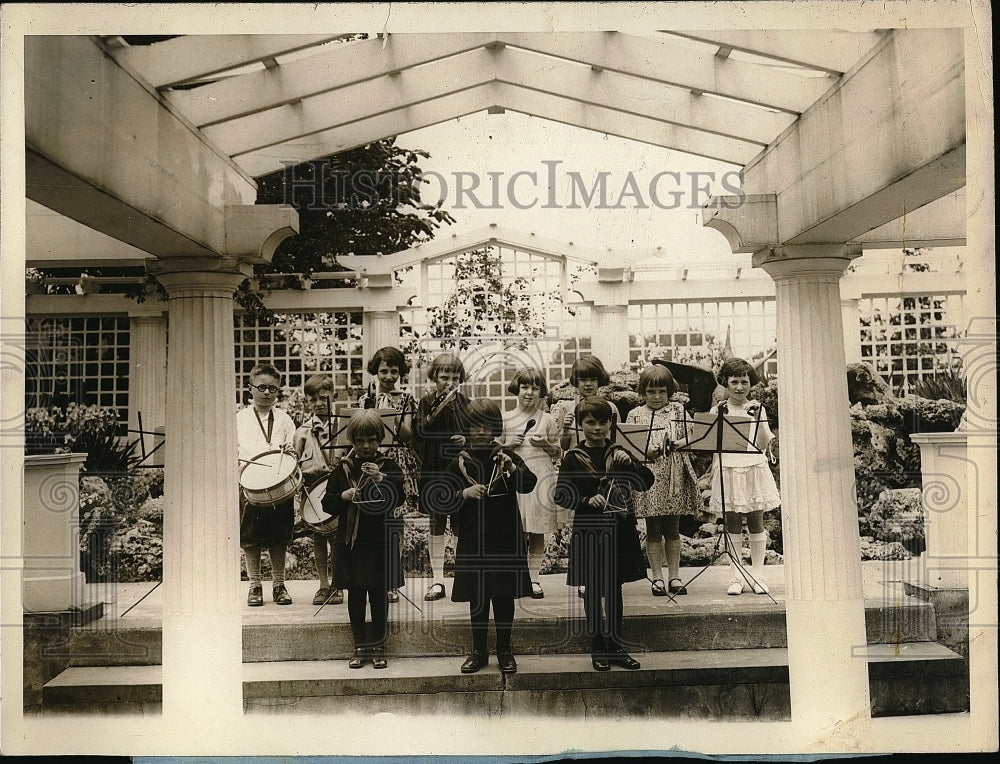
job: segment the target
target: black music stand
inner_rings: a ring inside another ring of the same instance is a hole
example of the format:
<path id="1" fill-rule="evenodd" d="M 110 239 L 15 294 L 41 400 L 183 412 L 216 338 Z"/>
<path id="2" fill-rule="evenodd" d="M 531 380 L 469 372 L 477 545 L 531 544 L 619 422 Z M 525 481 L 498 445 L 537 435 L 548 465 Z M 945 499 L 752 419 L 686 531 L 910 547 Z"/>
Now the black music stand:
<path id="1" fill-rule="evenodd" d="M 703 573 L 720 557 L 725 555 L 734 563 L 746 583 L 752 590 L 757 581 L 745 568 L 740 555 L 730 542 L 726 524 L 725 484 L 722 471 L 722 453 L 763 453 L 756 445 L 757 431 L 762 420 L 759 415 L 755 417 L 726 417 L 721 409 L 713 416 L 709 414 L 696 415 L 692 420 L 685 416 L 681 421 L 684 426 L 686 441 L 677 451 L 710 451 L 718 456 L 720 495 L 723 524 L 723 530 L 717 539 L 712 556 L 706 565 L 683 585 L 688 586 Z M 764 592 L 774 604 L 778 603 L 769 592 Z"/>

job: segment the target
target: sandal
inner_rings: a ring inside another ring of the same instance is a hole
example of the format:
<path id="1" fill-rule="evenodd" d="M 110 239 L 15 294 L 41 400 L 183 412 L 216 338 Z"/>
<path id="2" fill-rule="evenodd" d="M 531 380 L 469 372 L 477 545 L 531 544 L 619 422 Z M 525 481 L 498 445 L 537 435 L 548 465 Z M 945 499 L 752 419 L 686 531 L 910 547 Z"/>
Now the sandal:
<path id="1" fill-rule="evenodd" d="M 652 582 L 651 587 L 651 591 L 653 596 L 666 596 L 666 590 L 663 579 L 657 579 Z"/>
<path id="2" fill-rule="evenodd" d="M 439 583 L 434 583 L 424 595 L 424 601 L 432 601 L 441 599 L 445 597 L 445 589 L 443 584 Z"/>
<path id="3" fill-rule="evenodd" d="M 531 584 L 532 588 L 531 597 L 535 599 L 540 599 L 544 598 L 544 593 L 541 586 L 538 582 L 532 582 Z"/>
<path id="4" fill-rule="evenodd" d="M 671 594 L 680 595 L 685 595 L 688 593 L 686 587 L 679 578 L 675 578 L 669 580 L 668 590 Z"/>

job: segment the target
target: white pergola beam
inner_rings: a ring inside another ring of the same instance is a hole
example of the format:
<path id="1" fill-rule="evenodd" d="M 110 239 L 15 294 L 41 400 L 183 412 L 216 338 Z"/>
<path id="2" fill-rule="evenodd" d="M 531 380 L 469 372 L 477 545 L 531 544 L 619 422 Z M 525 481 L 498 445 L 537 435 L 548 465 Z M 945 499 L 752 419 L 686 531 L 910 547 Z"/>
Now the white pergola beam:
<path id="1" fill-rule="evenodd" d="M 385 39 L 362 40 L 329 47 L 314 54 L 271 69 L 247 73 L 194 89 L 168 92 L 166 96 L 198 127 L 229 120 L 330 91 L 335 90 L 476 49 L 495 41 L 497 35 L 492 33 L 470 33 L 465 34 L 390 35 Z"/>
<path id="2" fill-rule="evenodd" d="M 387 75 L 280 107 L 203 128 L 204 133 L 227 152 L 237 156 L 387 112 L 409 108 L 424 101 L 487 83 L 493 80 L 593 106 L 641 118 L 643 122 L 665 123 L 708 132 L 705 152 L 682 148 L 690 153 L 714 155 L 711 146 L 719 142 L 715 136 L 735 135 L 737 140 L 757 144 L 748 156 L 753 156 L 792 121 L 791 115 L 767 111 L 745 104 L 694 96 L 688 91 L 609 72 L 596 72 L 587 67 L 509 49 L 497 50 L 480 48 L 394 75 Z"/>
<path id="3" fill-rule="evenodd" d="M 760 152 L 760 145 L 721 135 L 707 133 L 681 125 L 663 122 L 635 115 L 625 117 L 621 113 L 599 106 L 562 98 L 506 83 L 499 83 L 497 93 L 499 103 L 510 110 L 561 123 L 662 147 L 669 147 L 692 155 L 714 159 L 736 165 L 744 165 Z"/>
<path id="4" fill-rule="evenodd" d="M 285 54 L 338 39 L 344 35 L 289 35 L 187 35 L 147 45 L 115 48 L 112 53 L 122 65 L 138 73 L 155 88 L 170 87 L 231 69 L 263 61 Z"/>
<path id="5" fill-rule="evenodd" d="M 753 251 L 774 244 L 815 244 L 849 242 L 957 190 L 965 185 L 965 49 L 962 29 L 917 29 L 889 31 L 869 57 L 799 118 L 786 133 L 743 170 L 743 190 L 749 199 L 772 199 L 771 219 L 764 224 L 755 223 L 756 234 L 740 233 L 741 251 Z M 738 228 L 747 224 L 740 209 L 715 209 L 707 225 Z M 761 239 L 759 232 L 772 232 Z"/>
<path id="6" fill-rule="evenodd" d="M 143 267 L 150 254 L 88 227 L 28 199 L 26 203 L 25 259 L 27 268 L 79 267 L 83 263 L 90 267 Z"/>
<path id="7" fill-rule="evenodd" d="M 607 70 L 597 70 L 561 60 L 527 54 L 516 49 L 506 48 L 499 57 L 498 77 L 502 81 L 628 114 L 689 127 L 766 146 L 794 120 L 794 115 L 760 108 L 744 103 L 694 95 L 689 89 L 670 86 Z"/>
<path id="8" fill-rule="evenodd" d="M 841 74 L 852 68 L 864 55 L 880 41 L 882 35 L 877 32 L 854 32 L 814 29 L 784 30 L 723 30 L 696 31 L 662 30 L 667 34 L 744 52 L 775 60 L 776 64 L 783 62 L 798 66 L 811 68 L 833 74 Z"/>
<path id="9" fill-rule="evenodd" d="M 337 261 L 346 267 L 358 270 L 365 268 L 371 273 L 386 274 L 423 262 L 431 262 L 489 245 L 506 247 L 555 259 L 565 259 L 592 264 L 602 263 L 610 257 L 607 252 L 568 242 L 558 241 L 493 224 L 485 228 L 480 228 L 450 235 L 439 235 L 430 241 L 380 257 L 359 256 L 341 257 Z M 644 259 L 654 255 L 656 251 L 628 250 L 623 252 L 633 258 Z"/>
<path id="10" fill-rule="evenodd" d="M 599 106 L 580 103 L 507 83 L 488 82 L 435 100 L 417 104 L 333 129 L 323 131 L 248 153 L 236 159 L 248 172 L 257 176 L 280 170 L 289 165 L 340 152 L 392 135 L 398 135 L 495 106 L 569 125 L 658 146 L 669 146 L 680 151 L 741 166 L 759 153 L 760 145 L 637 116 L 624 117 L 619 113 Z M 611 189 L 613 195 L 622 189 Z"/>
<path id="11" fill-rule="evenodd" d="M 450 94 L 434 100 L 420 103 L 394 112 L 386 112 L 333 129 L 325 130 L 242 155 L 234 159 L 251 175 L 257 177 L 281 170 L 290 165 L 342 152 L 389 136 L 398 135 L 471 114 L 484 108 L 495 101 L 495 82 L 482 85 Z"/>
<path id="12" fill-rule="evenodd" d="M 496 67 L 490 50 L 479 48 L 450 59 L 407 70 L 396 76 L 386 75 L 373 82 L 364 82 L 321 94 L 294 104 L 290 104 L 203 128 L 203 133 L 233 157 L 294 140 L 383 113 L 396 111 L 489 82 L 495 78 Z"/>
<path id="13" fill-rule="evenodd" d="M 624 34 L 615 32 L 564 34 L 524 33 L 505 33 L 500 36 L 501 41 L 508 45 L 629 75 L 797 114 L 805 110 L 830 87 L 829 79 L 805 77 L 758 64 L 705 55 L 672 41 Z"/>
<path id="14" fill-rule="evenodd" d="M 95 37 L 39 35 L 24 37 L 26 193 L 32 199 L 83 224 L 157 256 L 208 256 L 225 251 L 225 206 L 254 203 L 256 184 L 226 156 L 220 153 L 104 51 Z"/>
<path id="15" fill-rule="evenodd" d="M 882 225 L 856 238 L 867 248 L 876 245 L 880 247 L 933 247 L 964 246 L 966 242 L 966 193 L 964 188 L 941 197 L 890 222 Z"/>

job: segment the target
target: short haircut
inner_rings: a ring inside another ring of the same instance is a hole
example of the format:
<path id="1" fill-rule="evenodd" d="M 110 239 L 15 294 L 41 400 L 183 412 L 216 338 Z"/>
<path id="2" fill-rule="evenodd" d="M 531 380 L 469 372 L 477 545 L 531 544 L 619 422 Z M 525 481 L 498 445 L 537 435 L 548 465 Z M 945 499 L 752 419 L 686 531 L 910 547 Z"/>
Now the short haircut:
<path id="1" fill-rule="evenodd" d="M 323 374 L 318 374 L 309 377 L 303 385 L 303 392 L 306 397 L 320 397 L 325 390 L 332 394 L 335 388 L 333 379 L 329 375 Z"/>
<path id="2" fill-rule="evenodd" d="M 536 368 L 532 367 L 526 367 L 517 371 L 507 388 L 509 393 L 513 394 L 517 394 L 521 385 L 532 385 L 538 387 L 541 396 L 547 395 L 547 384 L 544 376 L 542 372 Z"/>
<path id="3" fill-rule="evenodd" d="M 251 370 L 248 377 L 251 383 L 255 377 L 266 375 L 274 377 L 281 385 L 282 377 L 279 371 L 272 364 L 262 363 L 254 366 Z"/>
<path id="4" fill-rule="evenodd" d="M 490 431 L 494 437 L 501 435 L 503 431 L 503 418 L 499 405 L 493 400 L 486 398 L 478 398 L 470 401 L 465 410 L 464 418 L 467 432 L 474 426 L 479 427 L 484 427 Z"/>
<path id="5" fill-rule="evenodd" d="M 353 444 L 355 440 L 365 437 L 375 437 L 381 442 L 385 432 L 385 426 L 379 413 L 373 409 L 362 409 L 355 412 L 349 420 L 345 430 L 346 439 Z"/>
<path id="6" fill-rule="evenodd" d="M 611 421 L 613 417 L 612 408 L 610 403 L 600 396 L 590 396 L 585 398 L 577 405 L 576 412 L 576 419 L 578 425 L 588 416 L 591 416 L 599 422 Z"/>
<path id="7" fill-rule="evenodd" d="M 459 376 L 459 383 L 464 382 L 466 378 L 466 371 L 464 366 L 460 359 L 454 354 L 446 353 L 435 357 L 428 372 L 428 379 L 435 382 L 439 374 L 445 371 L 451 371 Z"/>
<path id="8" fill-rule="evenodd" d="M 739 358 L 730 358 L 723 363 L 717 374 L 717 382 L 725 388 L 729 377 L 747 375 L 752 386 L 759 382 L 759 376 L 753 368 L 746 360 Z"/>
<path id="9" fill-rule="evenodd" d="M 575 361 L 571 369 L 570 382 L 572 386 L 578 387 L 580 379 L 596 379 L 600 387 L 609 384 L 610 378 L 601 361 L 596 356 L 586 356 Z"/>
<path id="10" fill-rule="evenodd" d="M 637 387 L 637 392 L 639 396 L 644 396 L 648 388 L 655 387 L 663 387 L 667 389 L 668 395 L 673 395 L 678 389 L 678 385 L 672 374 L 668 368 L 659 364 L 652 364 L 644 369 L 640 374 Z"/>
<path id="11" fill-rule="evenodd" d="M 387 346 L 377 350 L 367 364 L 367 370 L 372 376 L 376 375 L 381 364 L 384 363 L 389 367 L 397 367 L 401 377 L 406 375 L 410 371 L 410 367 L 404 354 L 397 347 Z"/>

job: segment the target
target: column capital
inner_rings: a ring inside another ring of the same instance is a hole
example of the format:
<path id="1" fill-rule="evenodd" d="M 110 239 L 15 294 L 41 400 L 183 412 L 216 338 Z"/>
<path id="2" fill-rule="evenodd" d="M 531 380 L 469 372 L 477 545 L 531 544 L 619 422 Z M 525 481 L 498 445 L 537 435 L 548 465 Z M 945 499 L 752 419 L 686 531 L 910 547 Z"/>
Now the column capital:
<path id="1" fill-rule="evenodd" d="M 831 244 L 775 245 L 766 247 L 753 254 L 753 266 L 764 269 L 773 279 L 807 275 L 834 275 L 838 278 L 842 275 L 852 260 L 862 255 L 862 246 L 856 242 Z"/>
<path id="2" fill-rule="evenodd" d="M 146 261 L 146 271 L 155 276 L 157 280 L 166 290 L 171 299 L 196 296 L 203 297 L 232 297 L 233 293 L 242 281 L 252 275 L 252 265 L 237 258 L 229 257 L 210 258 L 206 257 L 185 257 L 183 258 L 168 258 Z"/>

